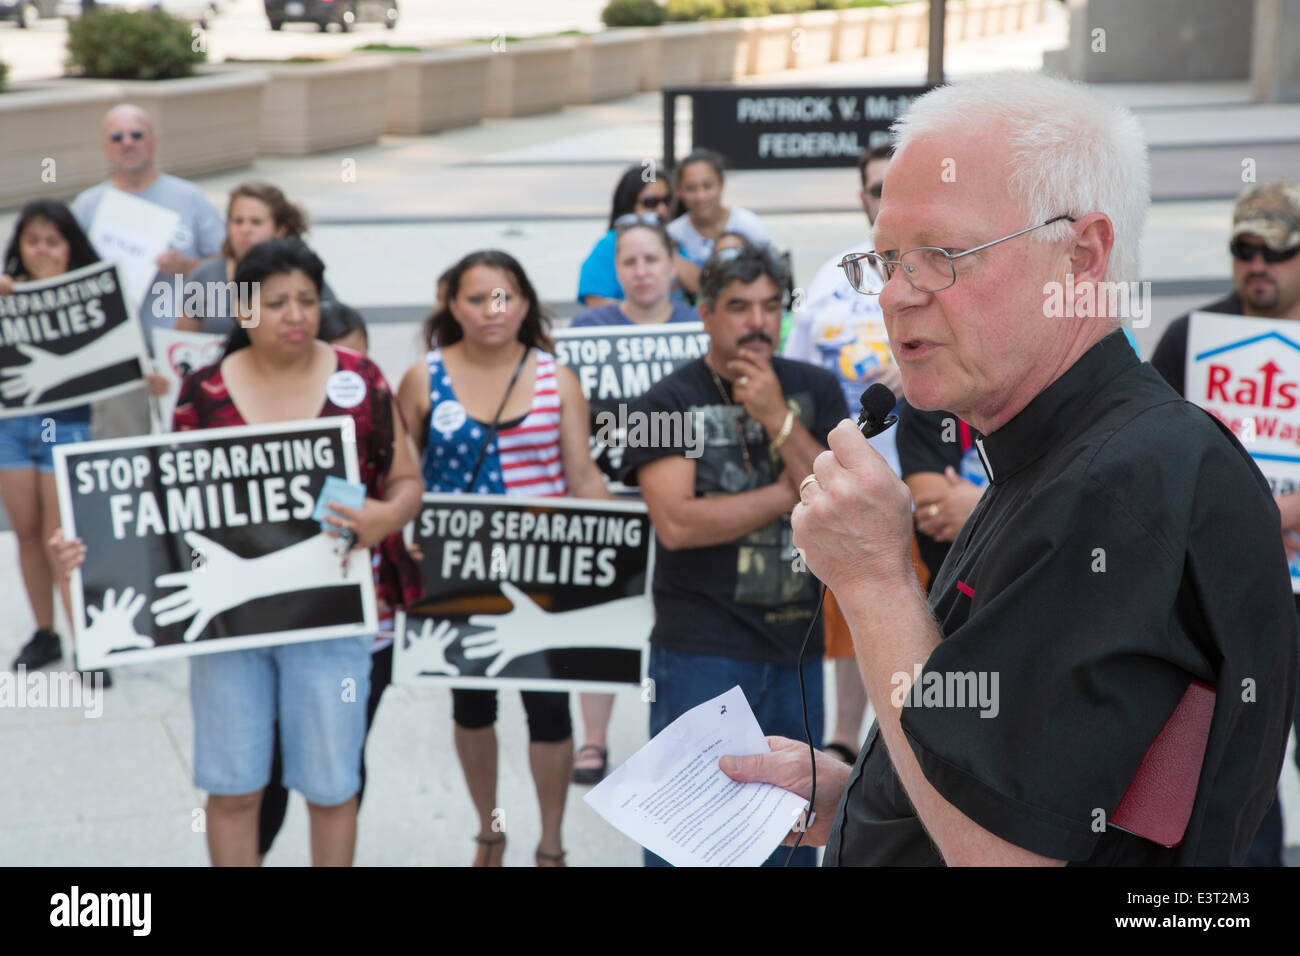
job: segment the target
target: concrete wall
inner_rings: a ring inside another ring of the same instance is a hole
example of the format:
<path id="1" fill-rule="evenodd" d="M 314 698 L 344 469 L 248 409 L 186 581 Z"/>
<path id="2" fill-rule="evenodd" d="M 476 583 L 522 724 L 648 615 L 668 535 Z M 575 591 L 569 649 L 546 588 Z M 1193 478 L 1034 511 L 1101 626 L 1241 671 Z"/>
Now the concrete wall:
<path id="1" fill-rule="evenodd" d="M 1255 102 L 1300 102 L 1300 0 L 1255 0 L 1254 42 L 1252 52 L 1251 69 L 1252 95 Z"/>
<path id="2" fill-rule="evenodd" d="M 1254 0 L 1070 0 L 1070 37 L 1067 49 L 1044 55 L 1044 66 L 1052 72 L 1091 82 L 1196 81 L 1245 78 L 1249 76 Z"/>

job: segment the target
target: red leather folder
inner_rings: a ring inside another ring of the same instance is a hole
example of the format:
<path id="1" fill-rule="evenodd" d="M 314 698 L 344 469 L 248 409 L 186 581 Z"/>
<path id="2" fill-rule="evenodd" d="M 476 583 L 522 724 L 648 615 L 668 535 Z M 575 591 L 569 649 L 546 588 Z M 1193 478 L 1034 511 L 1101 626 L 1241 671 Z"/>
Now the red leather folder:
<path id="1" fill-rule="evenodd" d="M 1166 723 L 1150 745 L 1134 777 L 1110 819 L 1112 825 L 1166 847 L 1176 846 L 1182 841 L 1190 818 L 1205 753 L 1216 700 L 1216 688 L 1199 681 L 1192 681 Z"/>

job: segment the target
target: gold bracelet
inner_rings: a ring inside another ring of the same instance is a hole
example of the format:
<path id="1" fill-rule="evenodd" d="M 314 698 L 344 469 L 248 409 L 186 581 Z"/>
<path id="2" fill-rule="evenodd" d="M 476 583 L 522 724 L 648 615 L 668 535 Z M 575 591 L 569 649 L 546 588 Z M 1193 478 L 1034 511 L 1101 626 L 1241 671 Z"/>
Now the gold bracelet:
<path id="1" fill-rule="evenodd" d="M 773 440 L 771 444 L 772 451 L 777 452 L 792 432 L 795 420 L 795 416 L 793 410 L 788 410 L 782 426 L 778 434 Z"/>

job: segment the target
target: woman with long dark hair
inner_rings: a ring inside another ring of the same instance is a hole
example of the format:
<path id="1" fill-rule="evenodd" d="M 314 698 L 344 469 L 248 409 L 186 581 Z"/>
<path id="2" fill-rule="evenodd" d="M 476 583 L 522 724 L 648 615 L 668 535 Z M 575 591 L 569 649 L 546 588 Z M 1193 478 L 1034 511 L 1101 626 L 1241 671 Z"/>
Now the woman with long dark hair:
<path id="1" fill-rule="evenodd" d="M 61 639 L 54 630 L 53 591 L 57 575 L 45 542 L 60 522 L 53 472 L 53 446 L 90 440 L 90 405 L 83 405 L 51 412 L 0 419 L 0 497 L 17 538 L 19 561 L 28 600 L 38 628 L 13 662 L 14 668 L 36 669 L 62 659 Z M 29 202 L 22 210 L 4 254 L 0 295 L 12 294 L 14 282 L 48 279 L 97 262 L 100 258 L 69 209 L 61 202 L 43 199 Z M 59 580 L 59 589 L 68 621 L 72 619 L 67 583 Z M 110 682 L 105 671 L 105 687 Z"/>
<path id="2" fill-rule="evenodd" d="M 206 819 L 209 848 L 213 865 L 258 865 L 258 812 L 270 774 L 275 726 L 279 726 L 285 785 L 305 795 L 311 821 L 312 860 L 314 865 L 349 865 L 353 859 L 366 710 L 339 694 L 342 686 L 353 686 L 357 700 L 368 699 L 373 636 L 310 641 L 195 656 L 190 658 L 190 686 L 195 735 L 195 785 L 209 794 Z M 364 355 L 317 340 L 323 263 L 297 239 L 278 239 L 251 248 L 238 263 L 234 280 L 257 285 L 257 323 L 238 323 L 230 334 L 223 359 L 186 377 L 172 421 L 177 431 L 349 416 L 353 419 L 360 480 L 366 487 L 365 503 L 357 510 L 333 504 L 325 520 L 339 533 L 354 535 L 353 548 L 401 555 L 399 532 L 418 512 L 422 486 L 415 456 L 392 395 L 378 367 Z M 419 583 L 413 572 L 410 578 L 380 578 L 375 591 L 382 608 L 405 604 Z M 57 530 L 51 542 L 60 570 L 66 574 L 85 558 L 81 540 L 64 541 Z"/>
<path id="3" fill-rule="evenodd" d="M 607 233 L 598 241 L 582 264 L 579 280 L 578 301 L 587 309 L 620 302 L 626 297 L 618 278 L 615 262 L 615 227 L 618 222 L 628 217 L 657 216 L 661 222 L 666 222 L 672 202 L 672 192 L 669 182 L 656 163 L 638 163 L 627 168 L 620 178 L 614 191 Z"/>
<path id="4" fill-rule="evenodd" d="M 426 321 L 424 333 L 428 354 L 405 373 L 398 397 L 407 420 L 421 423 L 415 438 L 423 446 L 422 465 L 427 491 L 559 497 L 609 498 L 604 481 L 590 456 L 588 406 L 575 375 L 557 362 L 536 292 L 517 260 L 503 252 L 488 249 L 464 257 L 445 276 L 440 307 Z M 530 763 L 541 809 L 542 834 L 535 856 L 538 865 L 563 865 L 561 826 L 574 753 L 568 693 L 523 692 L 530 733 Z M 497 780 L 496 692 L 458 689 L 453 691 L 454 740 L 479 821 L 477 866 L 502 865 L 505 835 L 494 830 Z"/>

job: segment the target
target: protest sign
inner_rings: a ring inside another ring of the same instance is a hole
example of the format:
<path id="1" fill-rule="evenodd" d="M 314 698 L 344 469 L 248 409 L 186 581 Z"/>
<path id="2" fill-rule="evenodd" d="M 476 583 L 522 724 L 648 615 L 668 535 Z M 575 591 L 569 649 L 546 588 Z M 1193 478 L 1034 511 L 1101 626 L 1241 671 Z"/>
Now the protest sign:
<path id="1" fill-rule="evenodd" d="M 181 223 L 180 213 L 113 187 L 104 190 L 87 235 L 96 250 L 107 260 L 118 263 L 127 300 L 134 311 L 141 308 L 159 270 L 156 261 L 168 248 Z"/>
<path id="2" fill-rule="evenodd" d="M 1205 409 L 1233 431 L 1268 481 L 1274 496 L 1300 491 L 1300 331 L 1294 322 L 1195 312 L 1189 318 L 1185 386 L 1187 399 Z M 1290 567 L 1293 591 L 1300 593 L 1300 558 Z"/>
<path id="3" fill-rule="evenodd" d="M 653 532 L 643 503 L 428 493 L 410 532 L 423 557 L 420 562 L 426 593 L 423 601 L 397 614 L 393 672 L 394 683 L 431 682 L 470 688 L 510 687 L 537 690 L 609 690 L 643 683 L 653 613 L 650 595 Z"/>
<path id="4" fill-rule="evenodd" d="M 144 344 L 132 308 L 124 296 L 115 264 L 99 262 L 43 281 L 15 283 L 13 294 L 0 297 L 0 418 L 52 411 L 81 405 L 143 386 Z"/>
<path id="5" fill-rule="evenodd" d="M 709 350 L 709 336 L 700 322 L 637 326 L 589 327 L 559 330 L 554 333 L 556 359 L 574 372 L 589 403 L 591 423 L 589 442 L 593 456 L 611 491 L 617 494 L 633 491 L 617 479 L 628 437 L 627 406 L 661 379 L 689 361 L 700 358 Z"/>
<path id="6" fill-rule="evenodd" d="M 335 552 L 336 538 L 325 536 L 311 513 L 328 476 L 356 482 L 358 473 L 353 419 L 341 417 L 62 445 L 53 450 L 63 535 L 83 539 L 87 554 L 71 583 L 77 666 L 84 669 L 325 638 L 374 634 L 377 621 L 370 555 L 365 550 L 351 552 L 346 565 Z"/>
<path id="7" fill-rule="evenodd" d="M 155 360 L 154 365 L 155 371 L 167 380 L 168 388 L 166 393 L 157 397 L 163 432 L 170 430 L 173 412 L 184 377 L 195 370 L 220 361 L 226 341 L 226 336 L 197 332 L 184 332 L 171 329 L 153 329 L 152 334 Z"/>

